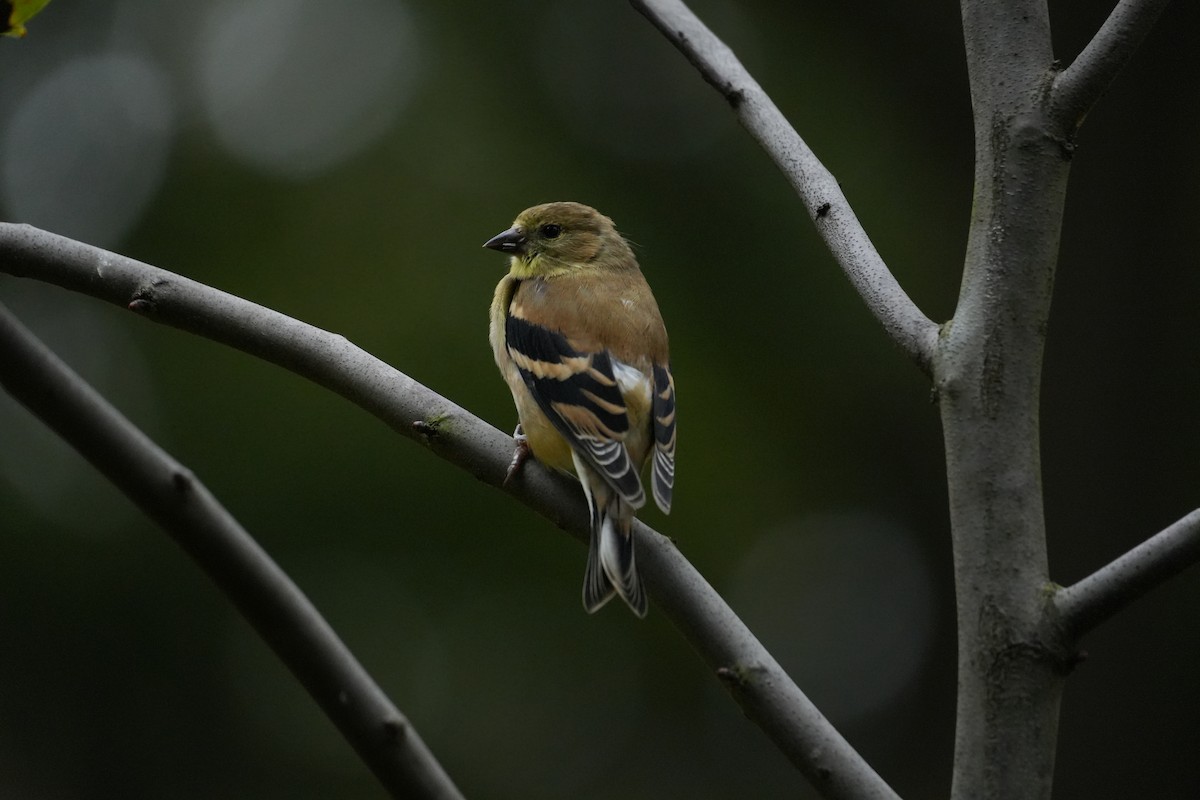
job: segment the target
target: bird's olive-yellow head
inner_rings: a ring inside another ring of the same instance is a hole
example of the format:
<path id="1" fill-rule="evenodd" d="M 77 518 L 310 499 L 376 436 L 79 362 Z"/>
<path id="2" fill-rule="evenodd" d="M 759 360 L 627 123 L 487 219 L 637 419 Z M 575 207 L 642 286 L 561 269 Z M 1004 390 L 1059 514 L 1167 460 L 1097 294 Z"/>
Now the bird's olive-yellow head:
<path id="1" fill-rule="evenodd" d="M 616 230 L 611 220 L 591 207 L 572 202 L 555 202 L 532 207 L 520 213 L 512 227 L 487 241 L 483 246 L 513 255 L 511 273 L 519 278 L 548 277 L 580 269 L 636 269 L 636 262 L 628 245 Z"/>

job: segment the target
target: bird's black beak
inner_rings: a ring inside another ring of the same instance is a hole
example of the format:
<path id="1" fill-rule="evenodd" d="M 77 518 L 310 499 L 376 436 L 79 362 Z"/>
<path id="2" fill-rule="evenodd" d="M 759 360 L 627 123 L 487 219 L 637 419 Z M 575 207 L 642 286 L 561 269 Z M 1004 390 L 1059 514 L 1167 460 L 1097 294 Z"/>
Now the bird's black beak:
<path id="1" fill-rule="evenodd" d="M 483 247 L 514 255 L 525 253 L 526 238 L 523 231 L 515 226 L 493 237 L 483 244 Z"/>

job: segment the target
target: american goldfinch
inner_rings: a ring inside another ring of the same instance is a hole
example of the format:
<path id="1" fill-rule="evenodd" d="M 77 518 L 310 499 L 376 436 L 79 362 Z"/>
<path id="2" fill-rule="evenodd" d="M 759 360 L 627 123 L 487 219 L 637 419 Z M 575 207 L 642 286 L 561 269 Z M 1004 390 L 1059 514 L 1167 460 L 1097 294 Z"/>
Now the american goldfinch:
<path id="1" fill-rule="evenodd" d="M 537 205 L 522 212 L 510 228 L 487 241 L 483 246 L 511 255 L 510 271 L 497 285 L 490 312 L 490 339 L 497 364 L 512 393 L 520 421 L 515 436 L 518 448 L 510 474 L 519 467 L 526 447 L 545 465 L 579 477 L 591 515 L 591 536 L 583 590 L 583 606 L 591 614 L 617 593 L 639 617 L 646 615 L 647 601 L 635 564 L 632 524 L 636 510 L 646 503 L 640 472 L 653 452 L 652 493 L 663 513 L 669 513 L 675 473 L 675 390 L 668 359 L 668 338 L 657 304 L 630 247 L 609 218 L 587 206 L 569 201 Z"/>

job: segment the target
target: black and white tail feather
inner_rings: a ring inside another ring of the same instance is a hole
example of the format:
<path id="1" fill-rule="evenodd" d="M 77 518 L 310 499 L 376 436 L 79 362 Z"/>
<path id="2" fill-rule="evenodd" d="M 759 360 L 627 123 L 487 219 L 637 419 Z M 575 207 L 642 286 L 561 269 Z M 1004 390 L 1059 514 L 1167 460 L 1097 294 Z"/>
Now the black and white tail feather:
<path id="1" fill-rule="evenodd" d="M 632 525 L 636 510 L 645 505 L 645 494 L 641 488 L 640 479 L 626 459 L 618 479 L 606 469 L 618 458 L 600 462 L 573 451 L 573 460 L 589 506 L 592 530 L 583 590 L 583 604 L 588 613 L 594 613 L 615 595 L 619 595 L 640 618 L 646 616 L 648 604 L 636 566 Z M 655 502 L 664 513 L 669 513 L 673 494 L 676 432 L 674 383 L 669 369 L 656 365 L 653 370 L 653 424 L 654 440 L 652 473 L 651 477 Z M 625 453 L 624 443 L 612 441 L 621 453 Z M 627 488 L 631 481 L 637 486 L 632 492 Z M 595 448 L 587 448 L 588 455 L 594 455 Z M 596 472 L 597 466 L 606 471 Z"/>
<path id="2" fill-rule="evenodd" d="M 593 613 L 618 594 L 638 617 L 644 617 L 648 609 L 647 599 L 636 567 L 632 531 L 634 513 L 644 500 L 635 507 L 614 490 L 578 455 L 574 455 L 575 465 L 588 503 L 591 519 L 591 533 L 583 590 L 583 606 L 588 613 Z"/>

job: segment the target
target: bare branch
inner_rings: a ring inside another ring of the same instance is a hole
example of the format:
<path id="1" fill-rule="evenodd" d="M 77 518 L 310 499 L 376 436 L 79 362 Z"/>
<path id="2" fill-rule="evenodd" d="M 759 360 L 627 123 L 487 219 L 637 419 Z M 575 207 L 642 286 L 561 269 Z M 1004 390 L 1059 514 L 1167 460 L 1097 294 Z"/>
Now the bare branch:
<path id="1" fill-rule="evenodd" d="M 393 705 L 302 592 L 193 475 L 146 436 L 21 325 L 4 306 L 0 304 L 0 384 L 86 458 L 171 535 L 233 602 L 331 719 L 393 797 L 451 799 L 462 797 L 408 720 Z"/>
<path id="2" fill-rule="evenodd" d="M 1054 601 L 1062 628 L 1069 636 L 1078 637 L 1089 631 L 1144 594 L 1200 560 L 1200 508 L 1182 518 L 1086 578 L 1057 592 Z"/>
<path id="3" fill-rule="evenodd" d="M 1054 81 L 1051 96 L 1051 107 L 1058 120 L 1071 131 L 1077 130 L 1087 113 L 1099 97 L 1129 60 L 1167 5 L 1170 0 L 1120 0 L 1098 32 L 1069 67 L 1062 71 Z"/>
<path id="4" fill-rule="evenodd" d="M 49 282 L 113 302 L 150 318 L 219 341 L 282 366 L 337 393 L 491 485 L 501 489 L 584 541 L 589 522 L 582 495 L 573 483 L 531 461 L 507 487 L 502 485 L 512 452 L 512 438 L 338 336 L 158 268 L 27 226 L 0 223 L 0 270 Z M 667 538 L 638 523 L 639 564 L 652 598 L 729 688 L 744 710 L 826 797 L 848 800 L 890 799 L 897 796 L 818 711 L 722 599 Z"/>
<path id="5" fill-rule="evenodd" d="M 681 0 L 631 0 L 634 7 L 651 21 L 729 103 L 742 124 L 760 144 L 795 188 L 823 239 L 860 296 L 894 342 L 928 375 L 931 370 L 931 362 L 939 328 L 919 310 L 890 272 L 855 215 L 833 175 L 824 166 L 728 47 L 702 23 Z"/>

